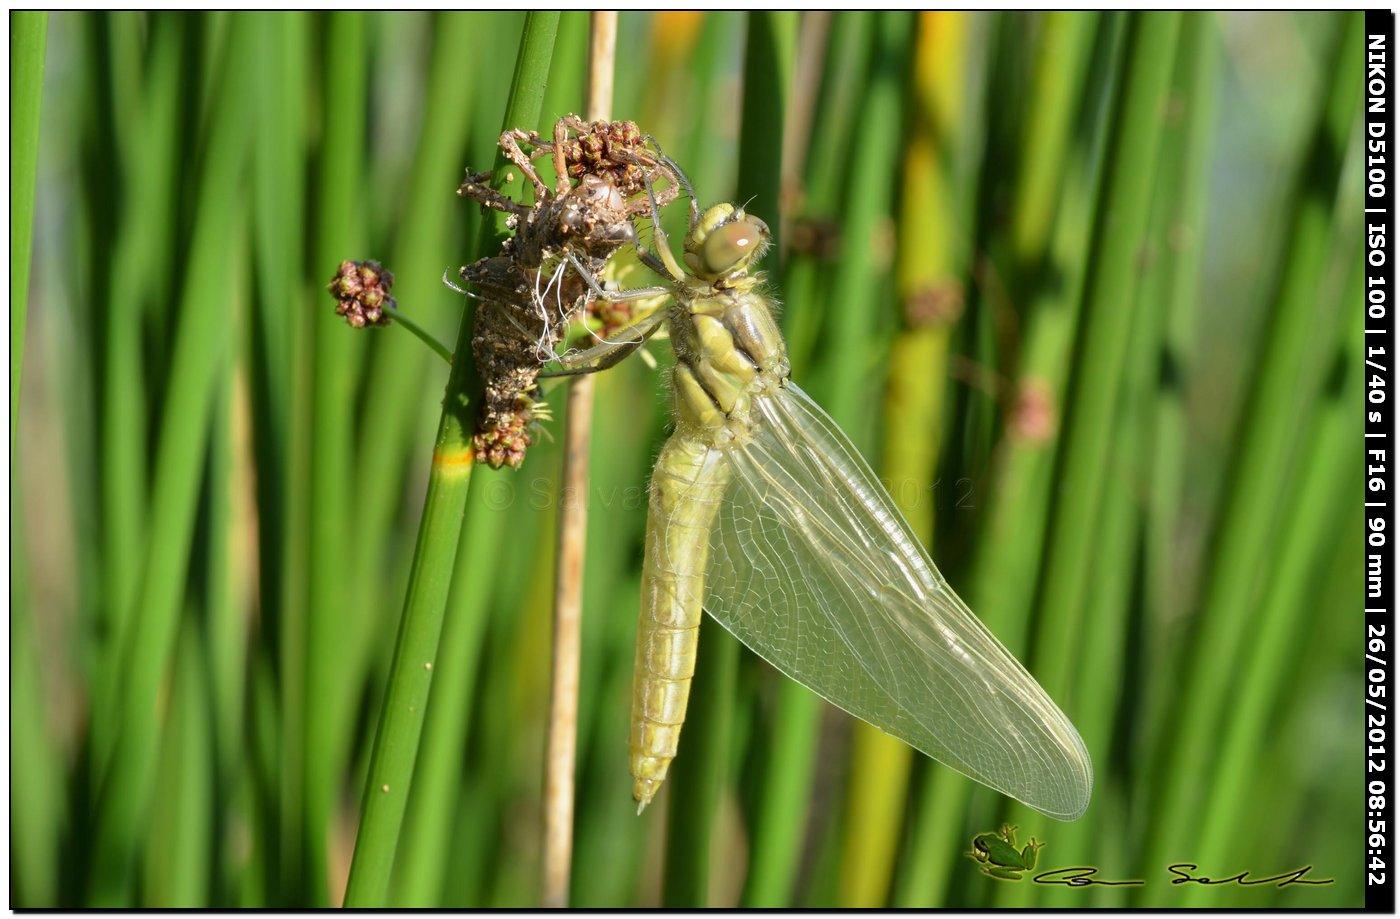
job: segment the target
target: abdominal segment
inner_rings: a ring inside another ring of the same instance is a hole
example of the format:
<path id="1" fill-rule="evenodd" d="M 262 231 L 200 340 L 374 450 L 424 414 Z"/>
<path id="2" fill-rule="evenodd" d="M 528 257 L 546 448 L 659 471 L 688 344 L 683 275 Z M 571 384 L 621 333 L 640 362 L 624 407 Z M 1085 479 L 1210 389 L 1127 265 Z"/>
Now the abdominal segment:
<path id="1" fill-rule="evenodd" d="M 694 671 L 710 534 L 730 473 L 720 452 L 691 438 L 675 435 L 664 446 L 653 475 L 646 533 L 641 612 L 634 675 L 633 705 L 629 748 L 634 797 L 644 809 L 660 788 L 677 748 Z"/>

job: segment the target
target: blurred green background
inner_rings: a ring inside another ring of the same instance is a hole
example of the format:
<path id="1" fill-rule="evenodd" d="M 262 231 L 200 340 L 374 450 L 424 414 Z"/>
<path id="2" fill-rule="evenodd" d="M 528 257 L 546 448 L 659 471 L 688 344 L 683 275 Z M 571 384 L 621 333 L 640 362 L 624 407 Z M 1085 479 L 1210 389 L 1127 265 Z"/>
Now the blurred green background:
<path id="1" fill-rule="evenodd" d="M 572 903 L 582 906 L 1358 906 L 1362 903 L 1361 545 L 1356 483 L 1361 395 L 1361 27 L 1360 14 L 949 14 L 622 13 L 613 116 L 637 119 L 689 173 L 703 203 L 736 198 L 776 227 L 780 246 L 766 261 L 801 382 L 871 459 L 951 582 L 1079 727 L 1096 765 L 1095 798 L 1080 822 L 1051 822 L 864 727 L 778 675 L 707 620 L 686 739 L 659 805 L 636 817 L 625 754 L 646 480 L 667 424 L 660 376 L 637 359 L 599 376 L 592 448 Z M 311 906 L 341 903 L 421 510 L 447 368 L 401 330 L 351 333 L 323 289 L 342 258 L 378 258 L 396 274 L 399 307 L 451 342 L 464 304 L 439 278 L 469 259 L 479 212 L 453 195 L 465 168 L 489 168 L 510 90 L 524 14 L 12 14 L 12 317 L 11 906 Z M 558 446 L 543 437 L 519 471 L 476 470 L 390 892 L 393 905 L 528 906 L 537 902 Z M 1042 842 L 1040 869 L 1093 864 L 1102 878 L 1147 883 L 1074 889 L 989 879 L 964 855 L 973 837 L 1006 821 Z M 588 15 L 570 11 L 558 23 L 538 129 L 582 107 Z M 1316 886 L 1171 885 L 1173 862 L 1197 864 L 1196 876 L 1273 875 L 1312 865 Z"/>

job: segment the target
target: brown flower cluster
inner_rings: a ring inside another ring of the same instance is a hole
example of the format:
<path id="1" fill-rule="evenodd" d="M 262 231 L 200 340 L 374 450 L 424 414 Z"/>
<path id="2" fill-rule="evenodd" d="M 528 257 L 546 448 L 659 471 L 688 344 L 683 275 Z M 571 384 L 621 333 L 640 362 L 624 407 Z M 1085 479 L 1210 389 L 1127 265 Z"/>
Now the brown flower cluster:
<path id="1" fill-rule="evenodd" d="M 393 275 L 379 263 L 373 260 L 361 261 L 346 260 L 341 263 L 337 274 L 328 285 L 328 289 L 337 302 L 336 312 L 355 328 L 370 326 L 387 326 L 391 320 L 389 313 L 396 309 L 396 304 L 389 292 L 393 283 Z"/>

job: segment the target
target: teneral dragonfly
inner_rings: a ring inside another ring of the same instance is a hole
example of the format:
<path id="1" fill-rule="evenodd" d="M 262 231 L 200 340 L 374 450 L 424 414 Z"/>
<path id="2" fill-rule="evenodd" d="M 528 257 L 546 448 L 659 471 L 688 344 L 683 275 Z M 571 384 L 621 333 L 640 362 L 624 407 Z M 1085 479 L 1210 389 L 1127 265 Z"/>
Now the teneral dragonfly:
<path id="1" fill-rule="evenodd" d="M 790 379 L 785 346 L 760 276 L 750 271 L 769 243 L 765 223 L 730 203 L 700 212 L 693 205 L 681 268 L 654 220 L 656 251 L 643 253 L 643 261 L 666 275 L 663 287 L 601 296 L 619 299 L 669 292 L 673 304 L 636 326 L 626 346 L 601 345 L 565 359 L 565 372 L 586 372 L 606 365 L 665 323 L 677 356 L 670 380 L 676 425 L 657 461 L 651 483 L 631 722 L 630 755 L 634 797 L 643 809 L 659 790 L 677 750 L 696 659 L 698 630 L 702 608 L 777 669 L 842 708 L 962 773 L 1055 818 L 1071 821 L 1085 812 L 1092 789 L 1092 764 L 1080 736 L 1055 703 L 953 591 L 870 468 L 833 420 Z"/>

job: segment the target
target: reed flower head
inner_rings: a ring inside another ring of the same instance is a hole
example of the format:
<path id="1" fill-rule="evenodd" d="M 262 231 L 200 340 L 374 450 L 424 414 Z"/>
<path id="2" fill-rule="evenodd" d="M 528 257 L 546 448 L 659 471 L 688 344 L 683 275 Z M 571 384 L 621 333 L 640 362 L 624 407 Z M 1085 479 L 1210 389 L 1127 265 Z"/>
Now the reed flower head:
<path id="1" fill-rule="evenodd" d="M 360 261 L 346 260 L 341 263 L 337 274 L 328 285 L 328 289 L 337 302 L 336 313 L 345 318 L 348 324 L 355 328 L 388 325 L 391 319 L 390 313 L 396 309 L 396 303 L 389 292 L 393 283 L 392 273 L 374 260 Z"/>

